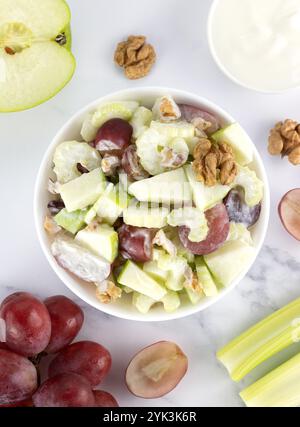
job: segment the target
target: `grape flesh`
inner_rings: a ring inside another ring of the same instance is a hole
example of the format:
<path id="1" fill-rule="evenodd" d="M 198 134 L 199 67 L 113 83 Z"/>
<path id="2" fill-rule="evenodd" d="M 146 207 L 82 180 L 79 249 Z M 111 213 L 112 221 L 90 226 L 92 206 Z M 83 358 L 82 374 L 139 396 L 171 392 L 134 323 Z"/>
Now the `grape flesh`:
<path id="1" fill-rule="evenodd" d="M 181 110 L 182 118 L 184 119 L 188 122 L 195 122 L 196 124 L 197 119 L 201 119 L 205 121 L 211 123 L 211 125 L 204 131 L 209 135 L 210 135 L 217 131 L 220 127 L 219 121 L 218 120 L 215 116 L 210 113 L 199 108 L 191 105 L 183 104 L 179 104 L 180 112 Z"/>
<path id="2" fill-rule="evenodd" d="M 33 364 L 26 358 L 7 350 L 0 349 L 0 405 L 12 404 L 30 398 L 37 388 L 37 371 Z"/>
<path id="3" fill-rule="evenodd" d="M 261 210 L 261 203 L 260 203 L 253 207 L 248 206 L 245 202 L 244 196 L 244 192 L 242 188 L 236 188 L 231 190 L 224 200 L 224 203 L 226 207 L 230 221 L 237 223 L 243 223 L 246 227 L 250 227 L 254 225 L 258 220 L 260 216 Z"/>
<path id="4" fill-rule="evenodd" d="M 290 235 L 296 239 L 300 241 L 300 188 L 294 189 L 285 194 L 280 203 L 278 209 L 279 215 L 282 223 L 285 228 Z"/>
<path id="5" fill-rule="evenodd" d="M 149 174 L 144 169 L 141 165 L 139 158 L 137 154 L 136 147 L 135 145 L 129 145 L 131 146 L 127 147 L 123 154 L 122 159 L 122 167 L 123 169 L 130 179 L 136 181 L 145 179 L 145 178 L 149 177 Z"/>
<path id="6" fill-rule="evenodd" d="M 129 390 L 136 396 L 144 398 L 157 398 L 163 396 L 173 390 L 183 378 L 186 373 L 188 366 L 188 359 L 181 349 L 174 343 L 166 341 L 161 341 L 143 349 L 131 360 L 126 371 L 126 383 Z"/>
<path id="7" fill-rule="evenodd" d="M 33 396 L 33 402 L 35 407 L 91 407 L 95 406 L 95 399 L 89 382 L 83 377 L 74 373 L 64 373 L 66 374 L 61 374 L 49 379 L 42 384 Z"/>
<path id="8" fill-rule="evenodd" d="M 115 118 L 108 121 L 102 125 L 97 134 L 95 141 L 95 147 L 99 150 L 101 155 L 105 155 L 105 154 L 118 156 L 121 157 L 125 149 L 130 145 L 133 132 L 132 126 L 126 121 L 119 118 Z"/>
<path id="9" fill-rule="evenodd" d="M 206 239 L 200 242 L 191 242 L 188 237 L 191 230 L 188 227 L 184 226 L 179 227 L 179 236 L 182 243 L 185 248 L 189 250 L 194 254 L 199 255 L 203 255 L 211 253 L 215 251 L 224 243 L 228 236 L 230 228 L 229 218 L 225 206 L 221 203 L 210 209 L 205 212 L 209 230 Z"/>
<path id="10" fill-rule="evenodd" d="M 101 407 L 119 407 L 119 405 L 115 398 L 109 393 L 104 391 L 98 390 L 93 391 L 95 399 L 96 405 L 94 406 Z"/>
<path id="11" fill-rule="evenodd" d="M 28 357 L 37 355 L 45 349 L 49 342 L 51 334 L 51 320 L 46 306 L 39 300 L 29 293 L 19 292 L 8 296 L 2 303 L 0 307 L 0 318 L 4 319 L 6 323 L 6 344 L 11 350 Z"/>
<path id="12" fill-rule="evenodd" d="M 46 349 L 46 353 L 56 353 L 71 343 L 80 331 L 84 320 L 84 314 L 80 307 L 68 298 L 60 295 L 58 296 L 54 296 L 49 298 L 44 301 L 50 315 L 51 321 L 51 336 L 50 341 Z"/>
<path id="13" fill-rule="evenodd" d="M 111 367 L 111 356 L 107 349 L 100 345 L 100 344 L 89 341 L 83 341 L 81 342 L 77 342 L 68 346 L 57 355 L 50 364 L 49 369 L 49 377 L 51 377 L 66 372 L 72 372 L 80 375 L 86 378 L 92 386 L 98 385 L 108 373 Z"/>
<path id="14" fill-rule="evenodd" d="M 155 231 L 151 229 L 139 227 L 136 227 L 124 224 L 118 231 L 119 237 L 119 244 L 121 255 L 126 259 L 130 259 L 137 262 L 146 262 L 152 259 L 153 242 L 152 244 L 155 233 Z"/>

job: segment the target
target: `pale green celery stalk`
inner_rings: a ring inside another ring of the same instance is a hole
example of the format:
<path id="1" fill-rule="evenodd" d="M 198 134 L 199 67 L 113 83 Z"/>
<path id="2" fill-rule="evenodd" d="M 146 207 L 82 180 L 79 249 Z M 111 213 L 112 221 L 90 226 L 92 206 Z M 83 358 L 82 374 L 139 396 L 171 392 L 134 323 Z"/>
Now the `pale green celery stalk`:
<path id="1" fill-rule="evenodd" d="M 296 407 L 300 406 L 300 354 L 299 354 L 283 364 L 241 392 L 240 395 L 243 400 L 248 407 Z"/>
<path id="2" fill-rule="evenodd" d="M 298 299 L 277 311 L 245 332 L 218 351 L 217 357 L 224 365 L 227 369 L 231 377 L 235 381 L 239 381 L 252 370 L 267 359 L 299 340 L 300 334 L 300 299 Z"/>

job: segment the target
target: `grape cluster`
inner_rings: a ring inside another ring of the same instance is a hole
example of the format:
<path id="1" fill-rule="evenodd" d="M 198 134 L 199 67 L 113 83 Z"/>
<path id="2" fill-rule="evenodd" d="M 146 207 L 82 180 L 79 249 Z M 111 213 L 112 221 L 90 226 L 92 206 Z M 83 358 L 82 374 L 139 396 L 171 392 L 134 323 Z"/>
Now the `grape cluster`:
<path id="1" fill-rule="evenodd" d="M 108 407 L 115 407 L 119 405 L 111 394 L 103 391 L 93 390 L 104 378 L 108 373 L 111 367 L 111 356 L 108 350 L 98 343 L 87 341 L 78 342 L 71 344 L 81 329 L 84 319 L 84 315 L 80 307 L 72 301 L 64 296 L 54 296 L 47 299 L 43 302 L 27 292 L 19 292 L 11 295 L 4 300 L 0 307 L 0 315 L 2 334 L 5 338 L 5 342 L 0 343 L 0 406 L 73 407 L 85 407 L 89 406 Z M 39 366 L 44 357 L 56 354 L 49 366 L 48 373 L 49 378 L 40 385 Z"/>

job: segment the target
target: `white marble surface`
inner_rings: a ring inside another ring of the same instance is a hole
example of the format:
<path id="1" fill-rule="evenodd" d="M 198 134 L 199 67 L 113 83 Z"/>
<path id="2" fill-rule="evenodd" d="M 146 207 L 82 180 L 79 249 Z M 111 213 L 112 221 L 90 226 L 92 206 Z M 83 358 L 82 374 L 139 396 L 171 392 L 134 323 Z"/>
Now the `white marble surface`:
<path id="1" fill-rule="evenodd" d="M 51 270 L 39 246 L 34 228 L 32 208 L 33 191 L 37 170 L 44 152 L 51 139 L 67 118 L 91 100 L 115 90 L 140 85 L 161 85 L 185 89 L 202 95 L 219 104 L 243 124 L 255 142 L 264 160 L 270 180 L 272 202 L 270 223 L 265 245 L 247 278 L 228 296 L 211 308 L 198 315 L 178 321 L 154 324 L 128 322 L 107 316 L 81 303 L 85 311 L 86 321 L 80 337 L 97 340 L 109 348 L 113 357 L 113 369 L 103 387 L 115 394 L 122 406 L 242 406 L 237 392 L 243 385 L 233 384 L 225 371 L 216 361 L 215 351 L 242 330 L 284 304 L 300 295 L 300 245 L 283 230 L 277 214 L 277 205 L 281 197 L 287 190 L 299 186 L 299 169 L 291 166 L 285 161 L 269 157 L 266 150 L 266 141 L 269 128 L 278 120 L 287 117 L 299 119 L 299 90 L 279 95 L 263 95 L 238 87 L 221 74 L 209 54 L 206 37 L 206 20 L 211 0 L 153 0 L 149 1 L 129 0 L 87 0 L 83 2 L 69 0 L 73 15 L 73 42 L 78 64 L 76 73 L 71 83 L 54 99 L 39 107 L 23 113 L 0 115 L 0 172 L 1 206 L 0 215 L 1 233 L 0 256 L 0 298 L 16 290 L 26 289 L 43 297 L 58 293 L 72 296 Z M 189 357 L 190 364 L 188 373 L 177 389 L 164 398 L 154 401 L 144 401 L 129 395 L 123 383 L 124 369 L 128 360 L 140 348 L 159 339 L 173 340 L 180 344 Z M 145 79 L 134 82 L 127 81 L 111 61 L 115 44 L 130 33 L 145 33 L 157 49 L 158 61 L 152 73 Z M 247 382 L 270 368 L 270 363 L 251 376 Z"/>

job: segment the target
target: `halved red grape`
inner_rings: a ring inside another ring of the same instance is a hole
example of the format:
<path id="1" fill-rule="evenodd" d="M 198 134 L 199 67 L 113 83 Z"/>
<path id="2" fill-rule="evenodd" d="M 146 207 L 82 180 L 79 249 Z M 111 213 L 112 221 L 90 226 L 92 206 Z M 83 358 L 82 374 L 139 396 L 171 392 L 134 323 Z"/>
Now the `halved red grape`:
<path id="1" fill-rule="evenodd" d="M 20 354 L 27 356 L 34 356 L 43 351 L 47 346 L 49 342 L 51 334 L 51 320 L 46 306 L 39 300 L 29 293 L 19 292 L 8 296 L 2 303 L 0 307 L 0 318 L 4 319 L 6 323 L 6 345 L 12 350 Z"/>
<path id="2" fill-rule="evenodd" d="M 96 405 L 94 406 L 101 407 L 119 407 L 119 405 L 115 398 L 109 393 L 105 391 L 97 390 L 93 391 L 95 399 Z"/>
<path id="3" fill-rule="evenodd" d="M 180 104 L 178 105 L 181 111 L 182 117 L 182 119 L 187 120 L 185 121 L 191 122 L 199 118 L 207 122 L 211 123 L 211 126 L 206 129 L 205 132 L 209 135 L 213 134 L 215 132 L 220 128 L 220 124 L 218 120 L 215 116 L 210 113 L 199 108 L 191 105 L 184 104 Z"/>
<path id="4" fill-rule="evenodd" d="M 153 242 L 152 244 L 155 233 L 155 231 L 151 229 L 139 227 L 136 227 L 124 224 L 118 231 L 119 237 L 119 248 L 122 255 L 125 259 L 130 259 L 137 262 L 146 262 L 152 259 Z"/>
<path id="5" fill-rule="evenodd" d="M 126 383 L 129 390 L 135 395 L 139 397 L 151 399 L 157 398 L 163 396 L 173 390 L 183 378 L 186 373 L 188 366 L 188 360 L 186 356 L 182 351 L 179 346 L 174 343 L 166 341 L 162 341 L 147 347 L 139 352 L 130 362 L 126 372 Z"/>
<path id="6" fill-rule="evenodd" d="M 278 210 L 281 221 L 283 225 L 288 232 L 290 234 L 296 239 L 300 241 L 300 188 L 294 189 L 285 194 L 282 199 L 279 205 Z"/>
<path id="7" fill-rule="evenodd" d="M 109 154 L 109 155 L 122 156 L 124 150 L 130 145 L 132 136 L 133 130 L 132 126 L 126 121 L 122 119 L 118 118 L 114 118 L 109 120 L 102 125 L 97 134 L 95 141 L 95 147 L 99 150 L 102 155 Z"/>
<path id="8" fill-rule="evenodd" d="M 260 216 L 261 210 L 261 203 L 253 207 L 248 206 L 245 202 L 244 191 L 241 187 L 237 187 L 229 192 L 224 201 L 225 206 L 228 212 L 229 220 L 238 223 L 242 223 L 246 225 L 244 226 L 250 227 L 255 224 L 258 220 Z"/>
<path id="9" fill-rule="evenodd" d="M 188 227 L 184 226 L 179 227 L 179 236 L 182 243 L 186 249 L 190 250 L 193 254 L 200 255 L 208 254 L 213 252 L 219 248 L 223 244 L 227 238 L 229 233 L 230 227 L 228 214 L 224 204 L 221 203 L 206 211 L 205 215 L 207 219 L 209 231 L 206 239 L 198 243 L 190 241 L 188 237 L 190 230 Z"/>
<path id="10" fill-rule="evenodd" d="M 0 343 L 0 349 L 7 350 L 9 350 L 9 348 L 5 343 L 1 342 Z"/>
<path id="11" fill-rule="evenodd" d="M 144 169 L 141 165 L 139 159 L 138 154 L 137 156 L 136 146 L 132 144 L 128 147 L 126 149 L 123 154 L 122 159 L 122 165 L 123 169 L 130 179 L 135 180 L 135 181 L 144 179 L 148 177 L 149 177 L 149 175 Z"/>
<path id="12" fill-rule="evenodd" d="M 0 405 L 4 405 L 18 402 L 30 398 L 37 388 L 37 372 L 35 366 L 26 358 L 7 350 L 0 349 Z"/>
<path id="13" fill-rule="evenodd" d="M 83 377 L 74 373 L 64 373 L 66 374 L 61 374 L 49 379 L 42 384 L 33 396 L 33 402 L 35 407 L 91 407 L 95 406 L 95 398 L 89 382 Z"/>
<path id="14" fill-rule="evenodd" d="M 48 298 L 44 302 L 50 315 L 51 321 L 51 336 L 50 341 L 46 349 L 46 353 L 56 353 L 71 343 L 80 331 L 84 320 L 84 314 L 80 307 L 67 297 L 59 295 Z"/>
<path id="15" fill-rule="evenodd" d="M 59 353 L 50 364 L 48 372 L 50 377 L 66 372 L 72 372 L 81 375 L 87 379 L 93 387 L 94 386 L 98 385 L 108 373 L 111 367 L 111 356 L 107 349 L 97 343 L 90 341 L 82 341 L 71 344 Z"/>

